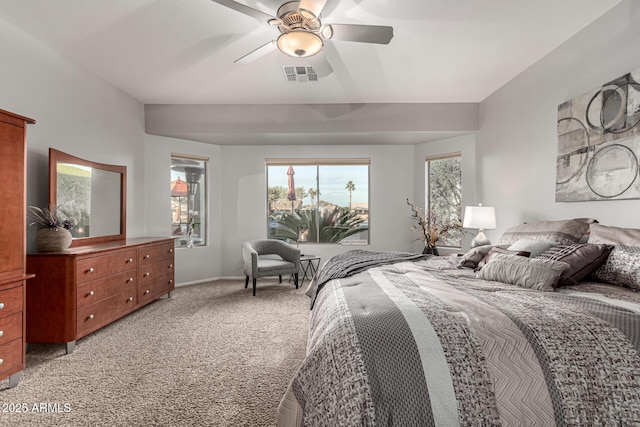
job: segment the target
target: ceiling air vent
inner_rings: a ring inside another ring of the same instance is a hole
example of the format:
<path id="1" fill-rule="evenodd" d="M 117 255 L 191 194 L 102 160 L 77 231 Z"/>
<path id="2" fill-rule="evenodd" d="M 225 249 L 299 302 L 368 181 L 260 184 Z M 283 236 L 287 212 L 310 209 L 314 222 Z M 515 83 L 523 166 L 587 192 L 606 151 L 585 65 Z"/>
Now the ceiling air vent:
<path id="1" fill-rule="evenodd" d="M 286 82 L 318 82 L 318 77 L 315 71 L 312 67 L 306 66 L 282 66 L 285 76 Z"/>

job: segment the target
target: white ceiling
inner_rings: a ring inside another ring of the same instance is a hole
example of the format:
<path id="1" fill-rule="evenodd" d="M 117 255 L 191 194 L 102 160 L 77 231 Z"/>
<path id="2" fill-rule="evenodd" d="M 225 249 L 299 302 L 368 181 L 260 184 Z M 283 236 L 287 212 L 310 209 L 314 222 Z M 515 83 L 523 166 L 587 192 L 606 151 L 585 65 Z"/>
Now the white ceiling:
<path id="1" fill-rule="evenodd" d="M 394 27 L 394 36 L 389 45 L 328 41 L 323 51 L 335 72 L 315 83 L 291 83 L 285 81 L 282 65 L 305 65 L 307 60 L 289 57 L 277 50 L 249 64 L 233 64 L 234 60 L 278 36 L 278 29 L 208 0 L 0 0 L 0 17 L 56 49 L 67 60 L 91 71 L 146 104 L 311 104 L 340 103 L 478 103 L 617 4 L 619 0 L 329 0 L 322 14 L 322 23 L 341 23 L 385 25 Z M 241 0 L 247 5 L 273 15 L 283 0 Z"/>

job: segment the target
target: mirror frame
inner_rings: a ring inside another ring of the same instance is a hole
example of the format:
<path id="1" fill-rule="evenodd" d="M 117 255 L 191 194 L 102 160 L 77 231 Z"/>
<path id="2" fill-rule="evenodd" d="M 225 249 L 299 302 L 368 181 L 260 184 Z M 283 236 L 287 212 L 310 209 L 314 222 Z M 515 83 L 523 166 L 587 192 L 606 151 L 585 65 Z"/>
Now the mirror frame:
<path id="1" fill-rule="evenodd" d="M 97 236 L 91 237 L 73 238 L 71 247 L 91 245 L 126 239 L 126 177 L 127 175 L 126 166 L 115 165 L 99 163 L 80 158 L 49 147 L 49 205 L 53 206 L 57 204 L 57 165 L 59 162 L 64 163 L 74 163 L 84 166 L 112 172 L 119 173 L 121 178 L 120 181 L 120 229 L 119 234 Z"/>

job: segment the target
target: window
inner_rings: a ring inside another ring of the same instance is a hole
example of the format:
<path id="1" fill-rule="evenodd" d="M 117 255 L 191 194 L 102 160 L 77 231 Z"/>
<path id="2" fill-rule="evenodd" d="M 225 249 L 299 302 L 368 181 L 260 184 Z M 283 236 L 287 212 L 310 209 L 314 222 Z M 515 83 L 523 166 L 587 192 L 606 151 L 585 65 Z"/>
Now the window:
<path id="1" fill-rule="evenodd" d="M 201 246 L 206 244 L 206 182 L 208 158 L 204 158 L 178 154 L 172 154 L 171 159 L 171 235 L 176 237 L 176 247 L 183 247 Z"/>
<path id="2" fill-rule="evenodd" d="M 268 237 L 297 243 L 330 243 L 348 245 L 367 245 L 369 240 L 369 159 L 294 159 L 267 159 L 267 173 Z"/>
<path id="3" fill-rule="evenodd" d="M 425 205 L 439 224 L 461 223 L 462 214 L 461 207 L 461 153 L 453 153 L 446 155 L 427 158 L 425 164 L 425 181 L 426 196 Z M 461 247 L 462 230 L 458 228 L 448 232 L 438 240 L 438 246 L 451 247 Z"/>

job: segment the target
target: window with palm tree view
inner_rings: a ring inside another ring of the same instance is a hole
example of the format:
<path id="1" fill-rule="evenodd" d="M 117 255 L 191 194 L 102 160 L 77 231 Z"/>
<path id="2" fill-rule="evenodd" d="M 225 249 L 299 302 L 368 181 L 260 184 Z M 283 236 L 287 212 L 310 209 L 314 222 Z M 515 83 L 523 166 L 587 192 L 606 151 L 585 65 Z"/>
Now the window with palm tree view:
<path id="1" fill-rule="evenodd" d="M 438 246 L 447 247 L 461 247 L 462 233 L 462 220 L 461 199 L 462 194 L 461 153 L 454 153 L 441 156 L 427 158 L 425 162 L 425 174 L 426 204 L 430 221 L 435 221 L 438 228 L 447 230 L 438 240 Z"/>
<path id="2" fill-rule="evenodd" d="M 361 159 L 345 161 L 334 160 L 318 162 L 300 160 L 292 161 L 269 159 L 267 165 L 268 237 L 298 243 L 333 243 L 347 245 L 369 244 L 369 159 Z"/>

